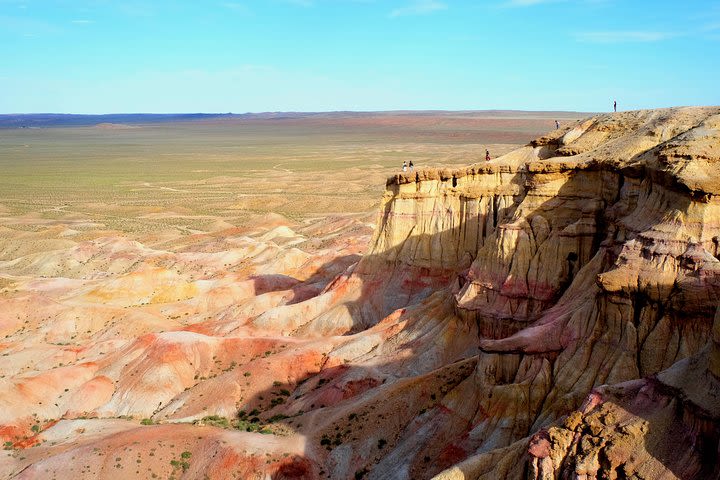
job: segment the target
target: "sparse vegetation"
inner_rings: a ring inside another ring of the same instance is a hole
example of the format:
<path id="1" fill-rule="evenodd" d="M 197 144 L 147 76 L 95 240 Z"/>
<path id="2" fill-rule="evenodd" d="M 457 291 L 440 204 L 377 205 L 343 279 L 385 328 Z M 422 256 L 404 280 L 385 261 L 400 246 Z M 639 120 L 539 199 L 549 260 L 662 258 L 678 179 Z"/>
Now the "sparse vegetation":
<path id="1" fill-rule="evenodd" d="M 35 131 L 4 131 L 3 138 L 9 153 L 0 157 L 0 205 L 2 217 L 22 219 L 19 223 L 8 222 L 8 230 L 42 231 L 44 236 L 69 230 L 68 236 L 16 247 L 19 255 L 95 239 L 99 235 L 123 235 L 132 240 L 154 239 L 150 247 L 177 253 L 188 246 L 169 232 L 219 231 L 216 223 L 239 225 L 254 216 L 272 211 L 299 221 L 329 212 L 364 213 L 373 209 L 383 191 L 386 174 L 396 171 L 403 156 L 438 163 L 466 163 L 478 146 L 458 146 L 456 138 L 441 132 L 429 141 L 426 128 L 400 127 L 390 134 L 380 133 L 368 141 L 368 129 L 291 123 L 278 126 L 213 126 L 211 139 L 207 126 L 187 123 L 168 129 L 151 126 L 120 132 L 93 130 L 46 129 Z M 244 399 L 238 405 L 261 405 L 249 411 L 241 410 L 235 416 L 206 415 L 195 424 L 265 434 L 281 433 L 288 428 L 287 415 L 268 410 L 293 411 L 282 406 L 309 389 L 296 390 L 308 380 L 320 387 L 334 380 L 311 375 L 301 380 L 280 378 L 259 394 L 243 385 L 269 382 L 264 365 L 271 365 L 289 346 L 270 341 L 243 357 L 218 348 L 211 362 L 205 357 L 183 373 L 184 398 L 190 397 L 209 413 L 214 412 L 214 391 L 197 384 L 237 368 L 230 376 L 239 378 Z M 133 314 L 156 316 L 149 337 L 165 332 L 170 337 L 184 327 L 214 320 L 202 307 L 178 305 L 193 295 L 164 294 L 160 285 L 149 289 L 146 296 L 112 308 L 112 318 L 87 300 L 88 309 L 75 318 L 75 332 L 47 334 L 47 342 L 57 354 L 45 363 L 71 370 L 79 364 L 117 353 L 111 342 L 100 343 L 89 353 L 77 354 L 87 336 L 133 338 Z M 215 268 L 204 264 L 185 268 L 172 263 L 171 254 L 145 264 L 141 261 L 118 267 L 101 255 L 82 259 L 68 277 L 94 279 L 147 266 L 166 268 L 170 273 L 190 282 L 213 276 L 224 269 L 244 272 L 248 263 L 241 259 L 223 259 Z M 162 478 L 168 478 L 168 463 L 174 468 L 170 478 L 178 478 L 193 465 L 193 456 L 178 439 L 178 449 L 170 452 L 165 445 L 142 460 L 122 453 L 107 465 L 118 476 L 132 476 L 137 464 L 155 464 L 163 468 Z M 41 331 L 56 318 L 37 317 L 31 321 L 18 317 L 19 335 Z M 121 392 L 126 381 L 139 382 L 144 372 L 138 369 L 125 369 L 120 377 L 110 375 L 110 386 Z M 322 437 L 320 444 L 328 449 L 352 440 L 352 431 L 343 426 L 335 437 Z M 81 383 L 64 390 L 62 399 L 40 398 L 47 407 L 54 401 L 61 411 L 71 406 L 68 393 L 82 394 Z M 51 423 L 36 417 L 30 431 L 37 435 Z M 358 437 L 357 425 L 366 420 L 353 413 L 349 418 Z M 24 282 L 0 283 L 0 288 L 22 289 Z M 333 240 L 314 242 L 313 248 L 333 247 Z M 64 276 L 60 266 L 57 272 L 42 272 L 38 277 Z M 157 424 L 153 418 L 143 418 L 138 421 L 143 427 Z M 1 260 L 11 260 L 12 238 Z M 98 306 L 110 309 L 100 291 Z M 123 417 L 129 421 L 137 427 L 138 417 Z M 366 169 L 360 179 L 357 173 L 358 164 Z M 75 418 L 84 419 L 97 414 L 87 412 Z M 20 373 L 34 375 L 34 366 Z M 7 441 L 3 446 L 10 450 L 15 443 Z M 467 127 L 476 130 L 475 120 Z"/>

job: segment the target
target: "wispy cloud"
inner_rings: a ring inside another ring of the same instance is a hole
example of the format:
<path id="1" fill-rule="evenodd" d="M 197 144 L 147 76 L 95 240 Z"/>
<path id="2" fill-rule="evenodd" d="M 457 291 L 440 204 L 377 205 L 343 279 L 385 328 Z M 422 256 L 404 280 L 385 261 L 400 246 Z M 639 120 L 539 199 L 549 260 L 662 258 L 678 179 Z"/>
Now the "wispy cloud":
<path id="1" fill-rule="evenodd" d="M 95 22 L 93 20 L 81 19 L 75 19 L 70 21 L 72 22 L 70 23 L 77 24 L 91 24 Z"/>
<path id="2" fill-rule="evenodd" d="M 678 36 L 674 33 L 657 31 L 593 31 L 591 32 L 583 32 L 575 33 L 574 36 L 578 41 L 589 43 L 599 43 L 604 44 L 619 43 L 642 42 L 656 42 L 665 40 Z"/>
<path id="3" fill-rule="evenodd" d="M 11 16 L 0 15 L 0 30 L 4 30 L 5 32 L 20 35 L 26 37 L 33 37 L 50 34 L 55 34 L 62 30 L 57 25 L 43 20 L 25 17 Z"/>
<path id="4" fill-rule="evenodd" d="M 314 0 L 283 0 L 287 3 L 303 7 L 311 7 L 315 5 L 315 4 Z"/>
<path id="5" fill-rule="evenodd" d="M 539 5 L 574 2 L 587 6 L 604 6 L 612 2 L 612 0 L 508 0 L 500 5 L 500 7 L 513 8 L 531 7 Z"/>
<path id="6" fill-rule="evenodd" d="M 542 4 L 551 3 L 555 3 L 566 0 L 510 0 L 504 5 L 511 7 L 524 7 L 537 5 Z"/>
<path id="7" fill-rule="evenodd" d="M 220 4 L 221 6 L 233 11 L 237 13 L 243 14 L 245 15 L 250 13 L 250 10 L 248 6 L 242 3 L 234 2 L 225 2 Z"/>
<path id="8" fill-rule="evenodd" d="M 719 30 L 720 30 L 720 21 L 712 23 L 707 23 L 698 29 L 702 32 L 713 32 Z"/>
<path id="9" fill-rule="evenodd" d="M 397 8 L 391 11 L 389 15 L 392 18 L 404 16 L 419 15 L 425 15 L 444 10 L 448 8 L 446 4 L 437 0 L 416 0 L 403 7 Z"/>

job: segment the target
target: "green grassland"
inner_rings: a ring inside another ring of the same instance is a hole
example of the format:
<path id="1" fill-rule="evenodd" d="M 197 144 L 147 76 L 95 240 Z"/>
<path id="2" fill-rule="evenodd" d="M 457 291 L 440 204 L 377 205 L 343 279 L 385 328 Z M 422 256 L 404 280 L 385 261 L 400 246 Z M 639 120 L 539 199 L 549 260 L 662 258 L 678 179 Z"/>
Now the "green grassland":
<path id="1" fill-rule="evenodd" d="M 497 156 L 554 127 L 551 115 L 526 116 L 521 118 L 434 117 L 409 115 L 396 117 L 203 121 L 140 125 L 0 130 L 0 224 L 16 229 L 38 229 L 57 223 L 76 225 L 77 229 L 93 221 L 107 228 L 129 232 L 150 232 L 170 228 L 206 230 L 219 220 L 238 225 L 254 215 L 272 212 L 299 219 L 331 213 L 367 213 L 377 206 L 387 176 L 397 171 L 403 160 L 413 160 L 418 167 L 468 164 L 483 160 L 485 147 Z"/>

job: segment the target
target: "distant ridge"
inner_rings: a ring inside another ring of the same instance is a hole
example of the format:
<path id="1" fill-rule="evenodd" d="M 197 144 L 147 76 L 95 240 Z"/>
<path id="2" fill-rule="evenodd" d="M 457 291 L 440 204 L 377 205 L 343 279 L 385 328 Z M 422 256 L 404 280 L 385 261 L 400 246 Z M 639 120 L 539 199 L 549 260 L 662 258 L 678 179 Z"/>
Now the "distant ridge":
<path id="1" fill-rule="evenodd" d="M 66 114 L 48 113 L 26 114 L 0 114 L 0 129 L 17 128 L 32 128 L 86 126 L 93 126 L 99 124 L 116 124 L 135 125 L 223 119 L 254 120 L 270 120 L 316 118 L 320 119 L 405 116 L 467 117 L 520 118 L 540 115 L 550 117 L 556 115 L 560 118 L 566 117 L 581 118 L 590 113 L 562 111 L 481 110 L 452 111 L 438 110 L 399 110 L 397 111 L 368 111 L 364 112 L 348 111 L 316 112 L 267 112 L 236 114 L 230 113 L 202 113 L 168 114 L 133 113 L 111 114 Z"/>
<path id="2" fill-rule="evenodd" d="M 42 114 L 0 114 L 0 128 L 27 128 L 73 126 L 91 126 L 103 123 L 108 124 L 126 124 L 159 123 L 199 120 L 215 118 L 233 115 L 229 114 L 206 114 L 202 113 L 184 114 L 102 114 L 98 115 L 40 113 Z"/>

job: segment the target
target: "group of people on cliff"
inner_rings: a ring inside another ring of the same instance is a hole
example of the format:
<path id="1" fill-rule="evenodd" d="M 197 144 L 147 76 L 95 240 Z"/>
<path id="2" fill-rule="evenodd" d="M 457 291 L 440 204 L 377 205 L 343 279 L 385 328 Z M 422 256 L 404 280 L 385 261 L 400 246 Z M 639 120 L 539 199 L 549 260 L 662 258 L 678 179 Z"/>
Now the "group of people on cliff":
<path id="1" fill-rule="evenodd" d="M 410 160 L 409 165 L 404 159 L 402 166 L 402 171 L 405 172 L 406 172 L 408 168 L 408 166 L 411 172 L 414 171 L 414 164 L 412 160 Z"/>
<path id="2" fill-rule="evenodd" d="M 409 167 L 409 171 L 412 172 L 414 171 L 414 164 L 412 160 L 410 160 L 408 164 L 408 162 L 404 160 L 402 166 L 402 170 L 403 172 L 407 172 Z M 486 162 L 491 160 L 491 156 L 490 155 L 489 150 L 486 149 L 485 154 L 485 158 Z"/>
<path id="3" fill-rule="evenodd" d="M 402 171 L 407 173 L 409 167 L 410 172 L 414 171 L 414 165 L 412 160 L 409 161 L 409 165 L 404 159 L 402 166 Z M 490 162 L 491 158 L 490 155 L 489 150 L 486 149 L 485 154 L 485 160 Z M 615 99 L 613 102 L 613 111 L 617 113 L 617 102 Z M 555 120 L 556 129 L 560 129 L 560 124 L 558 120 Z"/>

